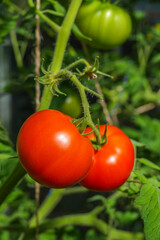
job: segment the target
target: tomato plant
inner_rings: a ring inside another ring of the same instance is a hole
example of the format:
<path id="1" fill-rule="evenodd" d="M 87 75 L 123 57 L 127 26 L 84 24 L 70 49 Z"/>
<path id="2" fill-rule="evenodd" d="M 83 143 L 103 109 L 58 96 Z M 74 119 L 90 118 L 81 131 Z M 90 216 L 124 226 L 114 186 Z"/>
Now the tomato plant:
<path id="1" fill-rule="evenodd" d="M 116 127 L 111 125 L 107 125 L 107 143 L 103 146 L 97 151 L 95 151 L 95 158 L 94 163 L 86 177 L 82 180 L 81 184 L 89 189 L 100 191 L 108 191 L 113 190 L 121 186 L 128 178 L 133 168 L 134 162 L 134 149 L 132 143 L 128 137 L 123 131 Z M 105 125 L 100 125 L 100 132 L 102 136 L 105 132 Z M 89 139 L 94 139 L 94 132 L 88 135 Z M 87 128 L 86 133 L 91 132 L 91 128 Z"/>
<path id="2" fill-rule="evenodd" d="M 58 111 L 49 109 L 51 110 L 43 110 L 33 114 L 25 121 L 19 132 L 17 142 L 17 150 L 19 158 L 21 163 L 24 168 L 32 178 L 44 186 L 58 188 L 63 188 L 74 184 L 78 182 L 85 176 L 92 164 L 93 160 L 93 155 L 94 151 L 91 143 L 89 139 L 82 136 L 74 125 L 70 121 L 70 117 L 65 115 Z"/>
<path id="3" fill-rule="evenodd" d="M 81 112 L 81 105 L 79 97 L 75 94 L 72 93 L 72 94 L 67 95 L 67 96 L 64 100 L 63 104 L 60 107 L 60 111 L 72 117 L 72 118 L 76 118 L 80 116 Z"/>
<path id="4" fill-rule="evenodd" d="M 120 45 L 124 42 L 125 42 L 131 32 L 132 26 L 131 18 L 127 12 L 118 6 L 114 4 L 112 4 L 108 2 L 102 2 L 98 0 L 95 0 L 94 2 L 88 3 L 83 4 L 80 9 L 77 17 L 76 22 L 81 32 L 86 36 L 92 39 L 92 41 L 87 40 L 88 44 L 89 44 L 99 49 L 108 49 L 113 48 Z"/>

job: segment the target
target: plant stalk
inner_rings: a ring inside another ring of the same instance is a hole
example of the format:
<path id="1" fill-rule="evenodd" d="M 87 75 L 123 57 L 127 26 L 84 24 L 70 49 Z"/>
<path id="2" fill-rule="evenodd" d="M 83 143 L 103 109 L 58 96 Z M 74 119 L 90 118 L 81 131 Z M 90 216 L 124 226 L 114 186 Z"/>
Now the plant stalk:
<path id="1" fill-rule="evenodd" d="M 76 86 L 78 89 L 81 97 L 83 109 L 84 109 L 84 116 L 86 120 L 87 125 L 91 127 L 93 130 L 95 134 L 96 138 L 98 144 L 101 144 L 101 136 L 99 131 L 94 124 L 92 120 L 91 115 L 89 109 L 89 105 L 86 95 L 85 91 L 85 87 L 81 84 L 75 75 L 72 75 L 70 79 Z"/>
<path id="2" fill-rule="evenodd" d="M 12 30 L 10 33 L 11 41 L 12 45 L 15 58 L 18 68 L 22 68 L 23 66 L 23 61 L 21 53 L 19 47 L 17 37 L 15 30 Z"/>
<path id="3" fill-rule="evenodd" d="M 67 44 L 71 31 L 72 26 L 74 22 L 79 8 L 82 2 L 82 0 L 72 0 L 67 13 L 62 24 L 62 25 L 59 30 L 53 57 L 51 65 L 51 71 L 53 74 L 57 74 L 60 70 L 62 65 L 63 60 L 65 51 Z M 52 94 L 50 91 L 48 86 L 45 86 L 41 100 L 39 110 L 48 109 L 52 100 Z"/>
<path id="4" fill-rule="evenodd" d="M 59 32 L 60 28 L 60 26 L 58 25 L 49 18 L 39 10 L 36 10 L 36 14 L 40 16 L 39 17 L 45 21 L 48 25 L 52 27 L 52 28 L 55 32 Z"/>

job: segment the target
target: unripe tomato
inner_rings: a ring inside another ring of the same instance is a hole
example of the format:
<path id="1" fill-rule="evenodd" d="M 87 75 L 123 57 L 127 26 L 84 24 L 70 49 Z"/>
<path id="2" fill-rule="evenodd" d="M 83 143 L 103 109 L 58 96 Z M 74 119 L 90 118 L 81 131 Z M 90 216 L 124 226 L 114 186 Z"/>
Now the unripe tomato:
<path id="1" fill-rule="evenodd" d="M 87 175 L 81 182 L 83 186 L 89 189 L 97 191 L 110 191 L 116 189 L 122 185 L 129 177 L 134 165 L 134 149 L 132 144 L 130 140 L 126 134 L 118 128 L 114 126 L 107 125 L 107 143 L 103 146 L 97 152 L 95 149 L 95 158 L 94 163 Z M 103 136 L 105 129 L 105 125 L 101 125 L 100 130 L 101 136 Z M 90 139 L 94 139 L 94 132 L 87 136 Z M 91 128 L 87 128 L 85 132 L 87 133 L 91 132 Z"/>
<path id="2" fill-rule="evenodd" d="M 34 180 L 43 185 L 49 187 L 58 188 L 62 188 L 70 186 L 75 184 L 84 178 L 91 166 L 93 162 L 94 149 L 89 139 L 81 135 L 75 126 L 70 122 L 71 118 L 67 116 L 56 110 L 52 110 L 50 109 L 37 112 L 32 115 L 25 121 L 20 130 L 18 135 L 17 142 L 17 151 L 19 159 L 22 165 L 27 172 Z"/>
<path id="3" fill-rule="evenodd" d="M 80 99 L 77 95 L 72 93 L 72 94 L 67 95 L 67 96 L 64 100 L 63 104 L 60 106 L 60 110 L 61 112 L 70 116 L 73 118 L 78 118 L 81 114 L 82 109 L 81 108 L 81 104 Z"/>
<path id="4" fill-rule="evenodd" d="M 96 0 L 90 3 L 86 3 L 81 6 L 77 16 L 76 22 L 81 32 L 86 36 L 92 39 L 92 41 L 90 41 L 84 40 L 90 45 L 99 49 L 110 49 L 118 46 L 125 42 L 128 37 L 131 33 L 132 25 L 131 19 L 128 13 L 121 8 L 114 4 L 112 4 L 108 2 L 101 2 L 100 0 Z"/>

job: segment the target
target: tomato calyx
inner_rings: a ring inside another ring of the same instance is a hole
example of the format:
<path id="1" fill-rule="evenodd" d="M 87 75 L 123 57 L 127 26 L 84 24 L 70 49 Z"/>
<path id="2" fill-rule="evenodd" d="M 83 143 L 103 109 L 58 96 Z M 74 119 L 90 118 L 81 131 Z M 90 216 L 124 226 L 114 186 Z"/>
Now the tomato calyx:
<path id="1" fill-rule="evenodd" d="M 84 70 L 83 74 L 80 76 L 83 77 L 88 76 L 88 81 L 93 80 L 91 79 L 95 79 L 97 78 L 97 74 L 96 74 L 99 68 L 99 57 L 98 55 L 95 59 L 93 66 L 86 66 L 86 68 Z"/>
<path id="2" fill-rule="evenodd" d="M 83 135 L 84 127 L 85 129 L 87 124 L 84 117 L 76 119 L 72 119 L 71 122 L 75 125 L 79 132 Z"/>
<path id="3" fill-rule="evenodd" d="M 58 89 L 58 85 L 63 79 L 61 78 L 61 74 L 54 74 L 51 72 L 51 68 L 50 64 L 48 68 L 46 71 L 43 65 L 44 61 L 44 59 L 42 59 L 41 70 L 44 75 L 40 77 L 38 76 L 35 77 L 35 80 L 42 84 L 49 86 L 49 88 L 52 94 L 59 96 L 57 95 L 59 94 L 67 96 L 66 95 L 64 92 L 60 91 L 59 87 Z"/>
<path id="4" fill-rule="evenodd" d="M 112 78 L 114 77 L 110 75 L 102 72 L 100 71 L 99 70 L 99 56 L 96 56 L 94 62 L 92 66 L 91 65 L 87 65 L 84 69 L 83 72 L 80 72 L 79 70 L 79 74 L 80 78 L 82 78 L 88 76 L 88 81 L 92 80 L 93 79 L 97 79 L 97 74 L 105 76 L 111 78 Z"/>
<path id="5" fill-rule="evenodd" d="M 90 139 L 95 150 L 98 150 L 96 151 L 100 150 L 100 148 L 104 146 L 107 142 L 107 125 L 105 125 L 105 130 L 102 136 L 101 137 L 101 141 L 102 142 L 98 143 L 96 138 L 94 139 Z M 99 133 L 100 131 L 100 125 L 97 126 Z M 88 135 L 89 135 L 95 131 L 92 131 L 87 134 Z"/>

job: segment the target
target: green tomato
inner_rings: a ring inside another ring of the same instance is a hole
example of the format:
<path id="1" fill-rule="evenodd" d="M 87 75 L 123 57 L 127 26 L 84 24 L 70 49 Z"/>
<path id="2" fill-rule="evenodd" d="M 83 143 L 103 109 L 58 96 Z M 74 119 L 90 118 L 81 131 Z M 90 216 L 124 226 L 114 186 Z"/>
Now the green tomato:
<path id="1" fill-rule="evenodd" d="M 92 1 L 94 2 L 84 4 L 80 7 L 76 20 L 77 25 L 82 33 L 87 37 L 93 39 L 90 41 L 84 39 L 88 44 L 99 49 L 111 49 L 120 45 L 125 42 L 129 35 L 130 35 L 132 28 L 132 24 L 131 19 L 128 13 L 121 8 L 114 4 L 112 4 L 108 2 L 102 2 L 98 0 Z"/>
<path id="2" fill-rule="evenodd" d="M 78 118 L 81 114 L 82 108 L 81 110 L 81 105 L 80 98 L 75 94 L 71 94 L 67 96 L 64 101 L 59 110 L 63 113 L 68 115 L 72 117 L 73 118 Z"/>

